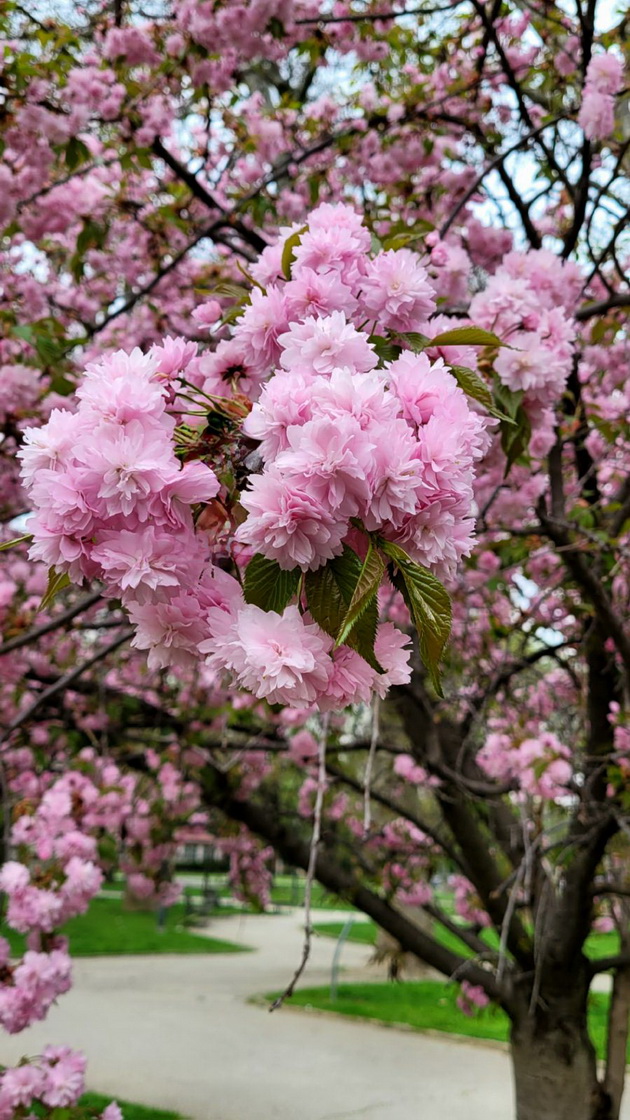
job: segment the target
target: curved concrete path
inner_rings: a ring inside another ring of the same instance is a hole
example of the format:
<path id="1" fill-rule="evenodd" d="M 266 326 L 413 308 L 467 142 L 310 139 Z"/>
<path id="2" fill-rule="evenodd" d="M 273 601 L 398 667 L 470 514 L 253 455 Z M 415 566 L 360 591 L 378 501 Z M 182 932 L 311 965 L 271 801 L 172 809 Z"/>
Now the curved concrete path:
<path id="1" fill-rule="evenodd" d="M 236 916 L 215 921 L 208 933 L 255 947 L 257 952 L 229 955 L 90 958 L 75 961 L 75 988 L 60 1000 L 47 1020 L 19 1036 L 0 1039 L 0 1061 L 7 1062 L 37 1051 L 47 1042 L 64 1043 L 87 1051 L 90 1088 L 156 1107 L 177 1109 L 192 1120 L 409 1120 L 509 1120 L 512 1114 L 508 1055 L 500 1049 L 384 1028 L 366 1023 L 307 1014 L 284 1007 L 270 1015 L 266 1008 L 246 1002 L 250 995 L 284 988 L 299 959 L 302 941 L 301 912 L 275 916 Z M 312 986 L 329 982 L 334 941 L 318 937 L 303 983 Z M 365 968 L 371 950 L 347 943 L 343 953 L 344 978 L 378 978 L 378 973 Z M 326 910 L 316 920 L 332 920 L 337 916 Z"/>

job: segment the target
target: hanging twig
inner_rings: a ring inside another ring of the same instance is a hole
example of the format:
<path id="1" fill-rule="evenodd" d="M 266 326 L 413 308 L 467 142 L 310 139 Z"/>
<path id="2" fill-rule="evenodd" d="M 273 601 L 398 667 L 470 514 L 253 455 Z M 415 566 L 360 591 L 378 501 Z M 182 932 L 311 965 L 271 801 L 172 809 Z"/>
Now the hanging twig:
<path id="1" fill-rule="evenodd" d="M 313 825 L 306 878 L 304 902 L 305 922 L 305 937 L 301 960 L 288 986 L 271 1004 L 270 1012 L 280 1007 L 286 999 L 291 997 L 309 959 L 311 950 L 313 930 L 311 915 L 312 886 L 314 881 L 321 830 L 323 802 L 327 782 L 326 767 L 326 750 L 330 718 L 330 714 L 326 713 L 322 719 L 318 758 L 318 776 Z"/>
<path id="2" fill-rule="evenodd" d="M 364 781 L 364 818 L 363 822 L 365 838 L 369 833 L 371 822 L 371 783 L 373 766 L 379 735 L 379 722 L 380 700 L 378 694 L 375 694 L 373 699 L 372 712 L 372 724 L 370 744 L 366 765 Z"/>

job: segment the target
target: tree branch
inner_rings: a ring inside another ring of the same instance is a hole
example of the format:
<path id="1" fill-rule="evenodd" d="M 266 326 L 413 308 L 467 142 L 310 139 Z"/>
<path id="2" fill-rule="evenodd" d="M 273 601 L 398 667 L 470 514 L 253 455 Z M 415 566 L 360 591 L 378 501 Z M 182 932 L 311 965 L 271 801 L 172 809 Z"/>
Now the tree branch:
<path id="1" fill-rule="evenodd" d="M 9 640 L 0 647 L 0 657 L 25 646 L 58 629 L 65 626 L 77 616 L 88 609 L 101 599 L 102 595 L 99 590 L 88 596 L 70 608 L 41 625 L 25 633 Z"/>

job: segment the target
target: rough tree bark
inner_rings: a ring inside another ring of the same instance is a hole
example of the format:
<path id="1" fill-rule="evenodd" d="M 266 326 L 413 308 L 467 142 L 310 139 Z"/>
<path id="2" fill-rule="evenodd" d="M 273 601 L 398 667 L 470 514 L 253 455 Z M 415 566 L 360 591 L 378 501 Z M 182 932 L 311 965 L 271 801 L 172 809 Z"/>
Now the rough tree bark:
<path id="1" fill-rule="evenodd" d="M 608 1045 L 606 1069 L 604 1084 L 611 1100 L 610 1120 L 619 1120 L 620 1110 L 626 1074 L 626 1060 L 630 1007 L 630 966 L 624 966 L 617 970 L 614 978 L 608 1020 Z"/>
<path id="2" fill-rule="evenodd" d="M 595 1054 L 586 1029 L 586 1017 L 584 1013 L 572 1021 L 566 1020 L 540 1031 L 535 1024 L 518 1024 L 513 1027 L 511 1045 L 515 1092 L 516 1120 L 613 1120 L 610 1097 L 598 1083 Z"/>
<path id="3" fill-rule="evenodd" d="M 570 969 L 553 968 L 546 974 L 542 973 L 522 994 L 523 1003 L 512 1017 L 511 1047 L 515 1090 L 516 1120 L 613 1120 L 610 1097 L 599 1082 L 596 1054 L 588 1033 L 587 1010 L 591 976 L 587 960 L 581 955 Z"/>

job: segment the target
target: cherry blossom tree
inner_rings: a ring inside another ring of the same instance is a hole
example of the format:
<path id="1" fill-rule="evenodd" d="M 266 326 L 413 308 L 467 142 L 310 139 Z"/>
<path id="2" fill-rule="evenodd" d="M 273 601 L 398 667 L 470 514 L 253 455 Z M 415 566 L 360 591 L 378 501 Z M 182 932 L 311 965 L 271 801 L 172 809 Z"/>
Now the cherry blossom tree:
<path id="1" fill-rule="evenodd" d="M 594 1 L 424 4 L 255 0 L 247 2 L 89 3 L 70 13 L 9 1 L 2 10 L 0 392 L 3 545 L 1 591 L 3 889 L 8 925 L 28 934 L 28 950 L 17 964 L 2 944 L 0 1019 L 14 1033 L 44 1014 L 71 983 L 68 947 L 58 928 L 88 905 L 109 868 L 120 865 L 135 893 L 165 904 L 175 897 L 166 869 L 184 821 L 210 828 L 230 860 L 235 890 L 265 905 L 273 852 L 350 901 L 414 954 L 460 986 L 460 1004 L 468 1013 L 492 1000 L 511 1017 L 517 1120 L 616 1120 L 623 1090 L 630 1001 L 627 856 L 629 719 L 627 374 L 628 202 L 627 20 Z M 38 1060 L 0 1073 L 0 1118 L 76 1107 L 86 1062 L 62 1047 L 49 1047 Z M 612 976 L 606 1066 L 600 1076 L 587 1026 L 588 992 L 600 972 Z M 617 929 L 618 952 L 593 961 L 586 941 L 597 928 Z M 455 917 L 435 893 L 436 874 L 449 876 Z M 305 953 L 285 996 L 298 982 L 312 935 L 307 901 Z"/>

